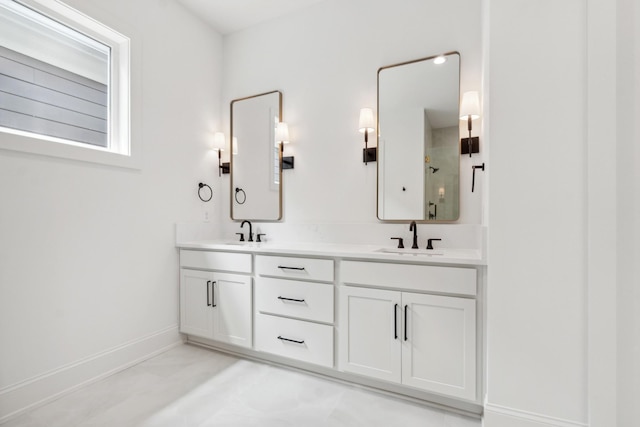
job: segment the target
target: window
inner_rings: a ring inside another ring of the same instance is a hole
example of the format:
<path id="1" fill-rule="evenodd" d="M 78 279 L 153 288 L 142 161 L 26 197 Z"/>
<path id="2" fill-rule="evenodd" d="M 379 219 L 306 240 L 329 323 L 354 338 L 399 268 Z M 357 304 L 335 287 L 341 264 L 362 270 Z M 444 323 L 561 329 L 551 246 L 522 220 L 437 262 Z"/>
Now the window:
<path id="1" fill-rule="evenodd" d="M 129 39 L 111 29 L 55 0 L 0 0 L 0 133 L 0 147 L 104 163 L 113 163 L 114 154 L 131 158 L 133 151 L 130 143 L 129 78 Z"/>

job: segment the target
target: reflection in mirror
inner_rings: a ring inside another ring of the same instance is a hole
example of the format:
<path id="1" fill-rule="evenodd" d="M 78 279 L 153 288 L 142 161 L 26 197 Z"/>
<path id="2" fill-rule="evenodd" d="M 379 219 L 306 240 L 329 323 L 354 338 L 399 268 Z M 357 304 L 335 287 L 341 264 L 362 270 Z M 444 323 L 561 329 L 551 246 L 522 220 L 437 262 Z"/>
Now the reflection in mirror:
<path id="1" fill-rule="evenodd" d="M 457 52 L 384 67 L 378 70 L 378 186 L 377 215 L 380 220 L 453 221 L 459 218 L 459 80 L 460 58 Z"/>
<path id="2" fill-rule="evenodd" d="M 255 220 L 272 221 L 282 219 L 282 205 L 281 190 L 282 186 L 281 155 L 279 147 L 275 142 L 275 130 L 282 117 L 282 93 L 276 91 L 231 101 L 231 138 L 232 142 L 231 171 L 231 218 L 235 220 Z"/>

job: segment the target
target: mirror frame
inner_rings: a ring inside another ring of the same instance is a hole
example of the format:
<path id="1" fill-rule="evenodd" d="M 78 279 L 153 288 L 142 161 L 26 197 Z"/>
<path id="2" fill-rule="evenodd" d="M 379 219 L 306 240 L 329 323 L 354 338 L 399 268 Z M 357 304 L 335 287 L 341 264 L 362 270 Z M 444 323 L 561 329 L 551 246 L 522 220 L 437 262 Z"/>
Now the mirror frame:
<path id="1" fill-rule="evenodd" d="M 282 149 L 279 150 L 278 158 L 279 166 L 279 174 L 278 217 L 273 219 L 251 218 L 234 218 L 234 202 L 235 196 L 233 176 L 234 160 L 232 143 L 233 144 L 234 131 L 233 120 L 234 117 L 233 110 L 234 103 L 272 94 L 278 94 L 278 109 L 279 121 L 283 122 L 283 96 L 282 92 L 278 90 L 275 90 L 232 100 L 230 104 L 230 160 L 229 164 L 230 168 L 230 218 L 234 221 L 240 221 L 247 220 L 265 222 L 274 222 L 281 221 L 283 216 L 283 184 L 282 179 L 283 175 L 282 170 Z"/>
<path id="2" fill-rule="evenodd" d="M 459 60 L 458 65 L 458 97 L 457 101 L 458 107 L 458 117 L 460 108 L 460 95 L 461 67 L 462 61 L 461 54 L 457 51 L 451 51 L 439 54 L 380 67 L 377 72 L 377 96 L 376 135 L 376 155 L 378 159 L 376 169 L 376 217 L 379 221 L 383 221 L 389 223 L 406 223 L 413 220 L 417 223 L 425 223 L 434 224 L 439 223 L 443 224 L 450 223 L 456 223 L 460 217 L 460 212 L 462 207 L 460 203 L 460 179 L 458 182 L 459 191 L 458 192 L 458 216 L 454 219 L 441 220 L 417 219 L 408 218 L 406 219 L 386 219 L 380 218 L 380 213 L 379 209 L 380 203 L 380 163 L 378 150 L 380 142 L 380 83 L 380 73 L 385 70 L 396 67 L 413 64 L 419 62 L 432 60 L 440 56 L 454 55 L 458 55 Z M 458 169 L 458 176 L 460 176 L 460 132 L 458 132 L 458 139 L 456 142 L 457 153 L 458 159 L 457 163 Z"/>

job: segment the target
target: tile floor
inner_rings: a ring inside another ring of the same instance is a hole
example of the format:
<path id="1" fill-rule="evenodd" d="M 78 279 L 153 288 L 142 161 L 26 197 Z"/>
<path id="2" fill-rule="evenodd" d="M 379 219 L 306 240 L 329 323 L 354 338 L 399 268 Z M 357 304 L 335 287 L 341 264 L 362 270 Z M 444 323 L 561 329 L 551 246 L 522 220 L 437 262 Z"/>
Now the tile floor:
<path id="1" fill-rule="evenodd" d="M 2 427 L 123 427 L 130 426 L 161 427 L 250 426 L 272 427 L 291 426 L 302 427 L 325 426 L 480 427 L 480 421 L 430 408 L 306 374 L 243 359 L 189 345 L 182 345 L 103 380 L 95 383 L 2 425 Z"/>

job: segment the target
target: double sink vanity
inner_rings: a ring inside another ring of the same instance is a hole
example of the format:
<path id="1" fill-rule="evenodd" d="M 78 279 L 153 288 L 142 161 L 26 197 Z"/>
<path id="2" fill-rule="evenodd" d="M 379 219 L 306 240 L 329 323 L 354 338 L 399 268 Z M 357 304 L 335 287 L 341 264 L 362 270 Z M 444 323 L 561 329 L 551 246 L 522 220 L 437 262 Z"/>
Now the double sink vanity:
<path id="1" fill-rule="evenodd" d="M 375 246 L 319 243 L 310 238 L 309 244 L 260 242 L 261 232 L 254 243 L 250 220 L 274 223 L 282 220 L 283 144 L 289 139 L 277 132 L 283 122 L 283 94 L 278 90 L 231 101 L 231 128 L 230 167 L 230 218 L 240 224 L 241 239 L 248 230 L 248 241 L 182 241 L 177 245 L 180 250 L 180 329 L 190 342 L 347 381 L 470 414 L 482 414 L 483 366 L 483 296 L 485 264 L 481 249 L 450 249 L 460 213 L 460 54 L 451 52 L 378 69 L 378 103 L 376 160 L 369 159 L 366 149 L 362 152 L 365 163 L 377 161 L 377 218 L 388 223 L 411 223 L 414 244 L 405 248 L 400 237 L 385 237 L 387 246 Z M 445 241 L 417 248 L 417 223 L 442 223 L 437 230 Z M 398 239 L 396 248 L 387 238 Z M 365 125 L 365 142 L 370 129 Z"/>
<path id="2" fill-rule="evenodd" d="M 482 360 L 482 274 L 484 262 L 479 251 L 447 249 L 432 250 L 335 244 L 286 244 L 239 242 L 194 241 L 180 243 L 180 329 L 190 342 L 249 357 L 301 369 L 473 414 L 481 414 Z"/>

